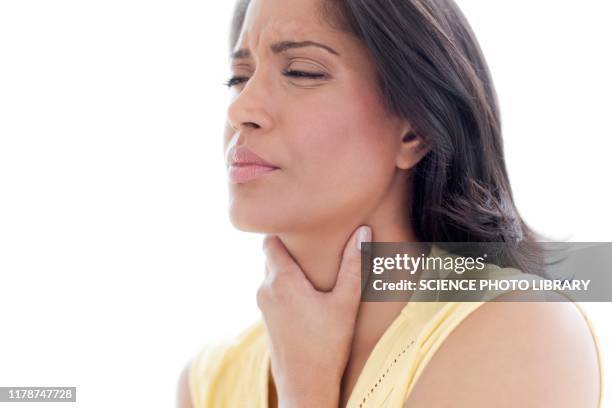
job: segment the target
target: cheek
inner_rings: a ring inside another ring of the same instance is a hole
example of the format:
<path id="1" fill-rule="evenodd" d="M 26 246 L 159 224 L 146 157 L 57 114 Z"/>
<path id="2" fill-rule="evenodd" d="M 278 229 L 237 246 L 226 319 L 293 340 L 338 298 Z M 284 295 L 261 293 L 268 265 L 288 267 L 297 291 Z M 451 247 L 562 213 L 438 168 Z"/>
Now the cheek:
<path id="1" fill-rule="evenodd" d="M 351 94 L 339 99 L 326 99 L 324 103 L 309 106 L 317 106 L 316 110 L 310 109 L 307 114 L 302 113 L 294 118 L 301 124 L 291 141 L 291 157 L 295 159 L 292 166 L 305 194 L 312 195 L 331 201 L 335 200 L 345 206 L 351 200 L 360 200 L 383 192 L 391 178 L 395 168 L 395 136 L 391 130 L 389 123 L 376 108 L 377 104 L 369 96 Z"/>

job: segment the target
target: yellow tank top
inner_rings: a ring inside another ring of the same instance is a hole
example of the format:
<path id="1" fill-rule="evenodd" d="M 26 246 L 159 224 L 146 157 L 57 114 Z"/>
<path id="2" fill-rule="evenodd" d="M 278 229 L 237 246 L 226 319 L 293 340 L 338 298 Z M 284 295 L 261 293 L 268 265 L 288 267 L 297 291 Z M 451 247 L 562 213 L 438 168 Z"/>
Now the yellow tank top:
<path id="1" fill-rule="evenodd" d="M 453 330 L 471 313 L 487 301 L 467 302 L 417 301 L 424 299 L 422 292 L 417 291 L 412 295 L 413 301 L 409 301 L 379 339 L 365 363 L 347 404 L 347 408 L 385 407 L 394 408 L 403 406 L 413 386 L 436 351 Z M 268 408 L 269 353 L 264 322 L 260 319 L 230 342 L 206 345 L 193 359 L 189 374 L 189 389 L 194 408 L 239 407 Z M 599 342 L 592 324 L 578 303 L 573 302 L 583 315 L 592 333 L 597 350 L 600 370 L 600 398 L 599 407 L 603 407 L 604 380 L 603 367 L 601 362 Z M 512 268 L 502 268 L 488 263 L 486 272 L 491 278 L 516 274 L 529 275 Z M 433 245 L 430 254 L 449 253 Z M 504 292 L 500 291 L 489 295 L 489 299 Z"/>

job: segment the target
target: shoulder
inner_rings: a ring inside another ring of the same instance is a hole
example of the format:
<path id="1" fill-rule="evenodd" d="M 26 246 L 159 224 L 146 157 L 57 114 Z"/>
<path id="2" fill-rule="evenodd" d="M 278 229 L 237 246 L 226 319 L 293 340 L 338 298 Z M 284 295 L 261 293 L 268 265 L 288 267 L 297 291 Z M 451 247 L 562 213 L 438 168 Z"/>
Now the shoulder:
<path id="1" fill-rule="evenodd" d="M 598 350 L 589 326 L 581 312 L 573 302 L 563 301 L 562 295 L 555 292 L 544 292 L 549 302 L 535 301 L 514 301 L 525 297 L 515 292 L 509 292 L 497 297 L 499 301 L 483 303 L 465 318 L 449 335 L 436 352 L 413 387 L 406 405 L 412 408 L 436 406 L 470 407 L 479 406 L 514 407 L 519 406 L 542 407 L 598 407 L 600 392 L 600 378 Z"/>
<path id="2" fill-rule="evenodd" d="M 259 386 L 258 377 L 266 362 L 267 341 L 263 321 L 258 320 L 233 339 L 227 341 L 207 344 L 196 355 L 187 369 L 187 380 L 193 407 L 216 406 L 227 403 L 232 393 L 237 389 L 249 392 Z"/>
<path id="3" fill-rule="evenodd" d="M 177 388 L 177 408 L 193 408 L 192 399 L 190 394 L 189 381 L 189 373 L 191 366 L 191 360 L 183 369 L 180 375 Z"/>

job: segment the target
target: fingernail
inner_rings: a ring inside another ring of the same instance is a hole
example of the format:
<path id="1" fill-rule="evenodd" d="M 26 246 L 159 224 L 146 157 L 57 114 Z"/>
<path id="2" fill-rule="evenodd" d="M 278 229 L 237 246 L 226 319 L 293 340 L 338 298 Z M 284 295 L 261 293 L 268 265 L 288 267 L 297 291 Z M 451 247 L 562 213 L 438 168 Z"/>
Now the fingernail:
<path id="1" fill-rule="evenodd" d="M 357 237 L 357 248 L 360 252 L 361 250 L 361 243 L 364 242 L 370 242 L 371 238 L 371 229 L 367 226 L 361 226 L 359 229 Z"/>

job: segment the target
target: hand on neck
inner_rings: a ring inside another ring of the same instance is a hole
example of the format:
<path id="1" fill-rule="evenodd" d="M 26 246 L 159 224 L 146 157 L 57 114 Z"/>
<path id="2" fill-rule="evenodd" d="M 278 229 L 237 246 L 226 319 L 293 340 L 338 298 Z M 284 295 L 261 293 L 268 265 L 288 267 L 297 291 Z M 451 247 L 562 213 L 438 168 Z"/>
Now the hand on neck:
<path id="1" fill-rule="evenodd" d="M 400 223 L 386 222 L 372 217 L 361 222 L 356 221 L 330 227 L 290 233 L 277 234 L 296 262 L 301 268 L 305 275 L 316 289 L 322 291 L 331 291 L 335 284 L 344 249 L 352 233 L 361 225 L 369 225 L 372 229 L 372 242 L 418 242 L 411 229 Z"/>

